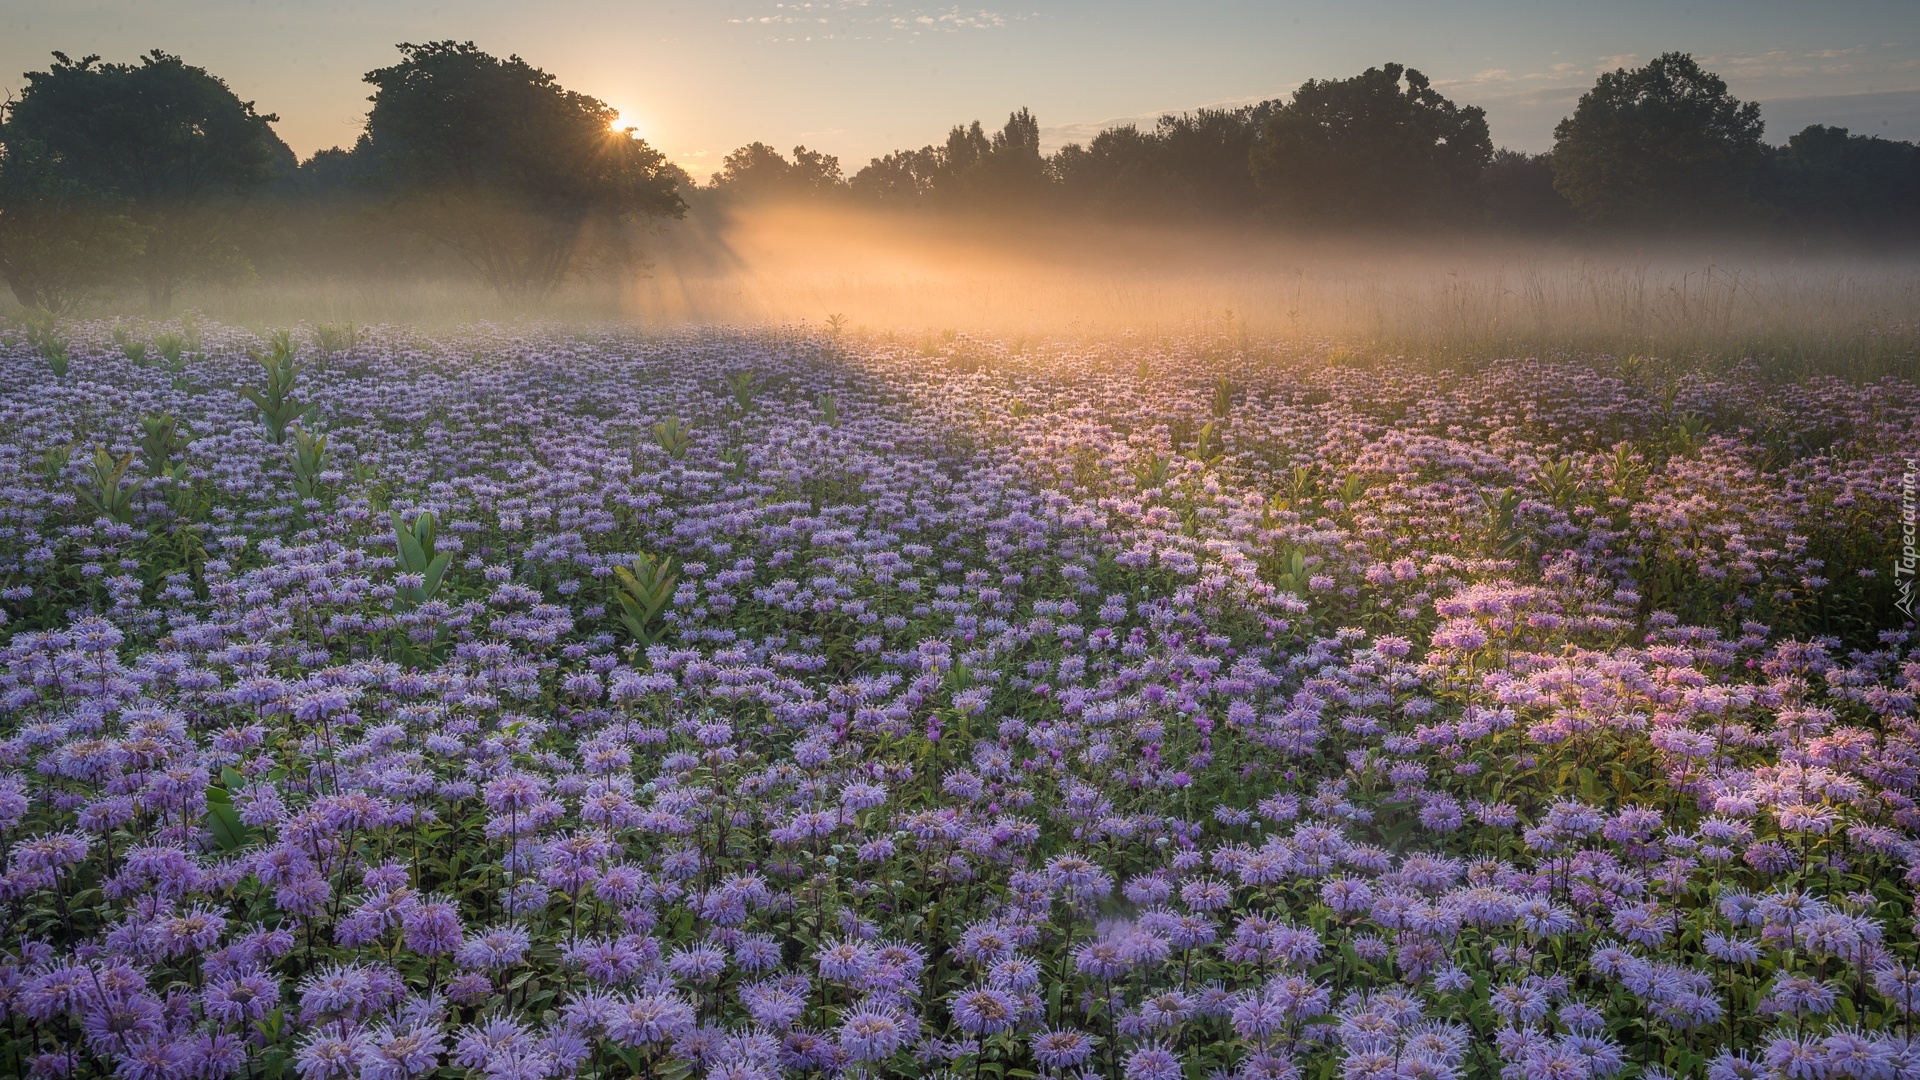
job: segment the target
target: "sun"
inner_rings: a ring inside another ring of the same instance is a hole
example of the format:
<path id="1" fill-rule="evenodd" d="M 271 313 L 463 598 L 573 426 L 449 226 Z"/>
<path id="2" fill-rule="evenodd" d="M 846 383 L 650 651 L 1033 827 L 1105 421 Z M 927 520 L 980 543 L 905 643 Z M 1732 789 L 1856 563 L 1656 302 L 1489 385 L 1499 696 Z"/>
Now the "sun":
<path id="1" fill-rule="evenodd" d="M 610 107 L 611 111 L 607 121 L 609 131 L 618 132 L 636 130 L 638 125 L 635 119 L 626 111 Z"/>

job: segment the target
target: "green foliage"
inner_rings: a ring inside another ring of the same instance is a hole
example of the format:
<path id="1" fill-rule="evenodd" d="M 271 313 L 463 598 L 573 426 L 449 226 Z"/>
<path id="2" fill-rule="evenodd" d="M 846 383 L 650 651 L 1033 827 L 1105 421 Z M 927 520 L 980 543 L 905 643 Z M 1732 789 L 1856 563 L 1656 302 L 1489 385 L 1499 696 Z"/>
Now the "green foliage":
<path id="1" fill-rule="evenodd" d="M 211 500 L 191 478 L 187 464 L 183 462 L 161 469 L 155 478 L 164 482 L 168 508 L 175 519 L 188 522 L 199 521 L 211 507 Z"/>
<path id="2" fill-rule="evenodd" d="M 374 181 L 391 196 L 400 224 L 458 257 L 486 284 L 506 296 L 543 296 L 569 277 L 594 265 L 631 265 L 638 257 L 626 226 L 643 220 L 682 216 L 686 209 L 675 188 L 686 175 L 629 130 L 614 129 L 615 111 L 597 99 L 562 88 L 554 77 L 516 57 L 500 60 L 467 43 L 401 44 L 402 61 L 365 75 L 375 88 L 364 137 L 354 153 L 368 155 Z"/>
<path id="3" fill-rule="evenodd" d="M 316 436 L 304 428 L 296 428 L 294 432 L 295 442 L 292 466 L 296 493 L 303 499 L 316 499 L 320 497 L 321 474 L 327 467 L 327 448 L 328 436 L 324 434 Z"/>
<path id="4" fill-rule="evenodd" d="M 751 410 L 759 385 L 756 375 L 751 371 L 742 371 L 728 374 L 727 385 L 733 399 L 735 407 L 743 414 Z"/>
<path id="5" fill-rule="evenodd" d="M 1213 388 L 1212 409 L 1215 418 L 1224 419 L 1231 415 L 1234 399 L 1237 389 L 1228 376 L 1224 375 L 1219 376 Z"/>
<path id="6" fill-rule="evenodd" d="M 1546 153 L 1528 153 L 1503 148 L 1495 151 L 1484 173 L 1485 194 L 1489 224 L 1500 229 L 1533 234 L 1550 234 L 1564 231 L 1574 220 L 1573 208 L 1555 188 L 1552 156 Z"/>
<path id="7" fill-rule="evenodd" d="M 1224 458 L 1225 447 L 1223 438 L 1217 429 L 1217 422 L 1209 422 L 1200 428 L 1193 449 L 1187 454 L 1191 459 L 1201 464 L 1203 468 L 1210 468 L 1219 464 Z"/>
<path id="8" fill-rule="evenodd" d="M 409 525 L 398 511 L 391 511 L 390 516 L 396 539 L 399 574 L 420 576 L 419 584 L 396 585 L 396 605 L 403 608 L 411 608 L 435 597 L 439 592 L 452 561 L 452 552 L 436 552 L 436 525 L 432 513 L 423 511 Z"/>
<path id="9" fill-rule="evenodd" d="M 247 780 L 244 774 L 229 766 L 221 770 L 219 782 L 208 785 L 205 791 L 208 808 L 205 823 L 212 834 L 217 848 L 223 852 L 232 852 L 252 843 L 256 835 L 255 831 L 241 821 L 232 801 L 232 792 L 245 785 Z"/>
<path id="10" fill-rule="evenodd" d="M 1579 494 L 1580 484 L 1575 465 L 1572 459 L 1564 458 L 1545 464 L 1533 472 L 1533 480 L 1540 489 L 1547 502 L 1563 512 L 1569 510 Z"/>
<path id="11" fill-rule="evenodd" d="M 116 325 L 111 334 L 114 344 L 119 347 L 126 358 L 136 366 L 145 366 L 150 343 L 133 338 L 124 326 Z"/>
<path id="12" fill-rule="evenodd" d="M 818 398 L 817 405 L 821 414 L 822 421 L 832 428 L 838 428 L 840 421 L 835 398 L 831 394 L 823 393 Z"/>
<path id="13" fill-rule="evenodd" d="M 831 313 L 826 317 L 826 322 L 830 335 L 837 337 L 841 335 L 848 323 L 847 317 L 843 314 L 837 313 Z"/>
<path id="14" fill-rule="evenodd" d="M 92 293 L 118 280 L 142 249 L 146 232 L 122 212 L 123 206 L 64 174 L 59 162 L 44 145 L 9 125 L 0 127 L 0 274 L 23 307 L 60 312 L 69 310 Z"/>
<path id="15" fill-rule="evenodd" d="M 652 432 L 657 443 L 672 458 L 678 460 L 684 458 L 692 440 L 691 430 L 684 427 L 677 415 L 670 415 L 663 420 L 652 425 Z"/>
<path id="16" fill-rule="evenodd" d="M 231 280 L 249 270 L 229 235 L 232 216 L 218 202 L 254 191 L 294 165 L 293 154 L 272 131 L 273 115 L 257 113 L 251 103 L 241 101 L 222 80 L 157 49 L 133 64 L 102 63 L 95 55 L 75 61 L 58 52 L 49 70 L 26 73 L 26 86 L 8 110 L 5 138 L 8 148 L 35 143 L 54 161 L 57 179 L 77 190 L 113 200 L 145 237 L 130 265 L 156 311 L 169 306 L 179 285 L 193 279 Z M 88 242 L 94 255 L 126 253 L 134 237 L 127 224 L 102 218 Z"/>
<path id="17" fill-rule="evenodd" d="M 634 642 L 643 649 L 657 642 L 663 630 L 654 625 L 673 596 L 678 575 L 672 556 L 658 559 L 647 553 L 633 555 L 629 566 L 614 566 L 613 571 L 615 579 L 614 596 L 619 609 L 619 618 Z"/>
<path id="18" fill-rule="evenodd" d="M 1306 82 L 1268 118 L 1250 159 L 1253 177 L 1283 215 L 1299 220 L 1339 223 L 1420 222 L 1471 216 L 1480 195 L 1479 180 L 1493 153 L 1484 111 L 1476 106 L 1460 107 L 1439 93 L 1419 71 L 1391 63 L 1347 79 Z"/>
<path id="19" fill-rule="evenodd" d="M 1170 458 L 1154 452 L 1151 452 L 1133 466 L 1131 472 L 1139 488 L 1143 491 L 1160 488 L 1166 484 L 1171 474 L 1172 463 Z"/>
<path id="20" fill-rule="evenodd" d="M 313 412 L 317 406 L 303 403 L 292 396 L 297 376 L 295 350 L 289 335 L 283 331 L 273 335 L 268 353 L 254 356 L 266 375 L 266 383 L 260 387 L 242 387 L 237 392 L 254 405 L 271 443 L 277 445 L 284 444 L 289 425 Z"/>
<path id="21" fill-rule="evenodd" d="M 1702 69 L 1689 53 L 1667 53 L 1639 69 L 1606 72 L 1580 100 L 1573 115 L 1556 126 L 1553 159 L 1556 186 L 1585 220 L 1598 225 L 1648 227 L 1753 220 L 1760 211 L 1755 191 L 1765 159 L 1759 105 L 1732 97 L 1723 79 Z"/>
<path id="22" fill-rule="evenodd" d="M 1781 210 L 1785 223 L 1800 229 L 1856 231 L 1882 235 L 1920 228 L 1920 147 L 1911 142 L 1851 134 L 1847 128 L 1812 124 L 1792 136 L 1771 157 L 1769 193 Z"/>
<path id="23" fill-rule="evenodd" d="M 848 182 L 848 191 L 861 198 L 885 204 L 909 204 L 928 199 L 950 207 L 1000 207 L 1036 203 L 1047 194 L 1051 181 L 1049 161 L 1039 153 L 1039 124 L 1029 110 L 1023 108 L 1011 114 L 1002 129 L 989 134 L 978 121 L 952 127 L 942 145 L 902 151 L 875 158 Z"/>
<path id="24" fill-rule="evenodd" d="M 350 323 L 324 324 L 315 327 L 313 333 L 315 347 L 320 354 L 327 357 L 338 356 L 351 350 L 359 343 L 360 331 L 356 324 Z"/>
<path id="25" fill-rule="evenodd" d="M 951 205 L 995 206 L 1034 201 L 1043 194 L 1047 186 L 1046 165 L 1039 151 L 1039 124 L 1029 110 L 1024 108 L 1010 114 L 1004 127 L 988 136 L 977 120 L 970 125 L 955 125 L 950 131 L 944 145 L 934 152 L 937 164 L 929 179 L 934 196 Z"/>
<path id="26" fill-rule="evenodd" d="M 1306 555 L 1302 549 L 1292 548 L 1283 553 L 1272 557 L 1263 564 L 1263 577 L 1280 589 L 1298 596 L 1305 596 L 1311 574 Z"/>
<path id="27" fill-rule="evenodd" d="M 1260 196 L 1249 169 L 1250 154 L 1267 119 L 1282 103 L 1268 101 L 1233 109 L 1201 109 L 1186 113 L 1161 115 L 1149 130 L 1130 123 L 1101 131 L 1084 146 L 1070 142 L 1048 160 L 1048 170 L 1066 203 L 1105 216 L 1241 215 L 1253 212 Z"/>
<path id="28" fill-rule="evenodd" d="M 1343 477 L 1340 487 L 1333 493 L 1339 501 L 1343 512 L 1350 516 L 1355 506 L 1364 496 L 1368 489 L 1365 477 L 1357 472 L 1352 472 Z"/>
<path id="29" fill-rule="evenodd" d="M 838 158 L 799 146 L 793 148 L 794 160 L 790 162 L 774 148 L 757 140 L 726 155 L 721 170 L 712 176 L 712 187 L 729 195 L 759 198 L 791 198 L 822 195 L 839 189 L 844 183 Z"/>
<path id="30" fill-rule="evenodd" d="M 48 446 L 42 453 L 41 464 L 42 476 L 48 486 L 56 488 L 62 486 L 65 473 L 71 462 L 73 447 L 69 445 Z"/>
<path id="31" fill-rule="evenodd" d="M 1489 546 L 1496 557 L 1511 558 L 1523 552 L 1530 541 L 1517 519 L 1518 510 L 1524 498 L 1510 486 L 1495 492 L 1482 492 L 1480 497 L 1487 513 L 1487 530 Z"/>
<path id="32" fill-rule="evenodd" d="M 133 498 L 145 481 L 141 479 L 126 480 L 134 455 L 130 452 L 115 459 L 102 447 L 96 447 L 86 482 L 76 486 L 75 491 L 82 504 L 97 518 L 104 517 L 121 524 L 131 524 L 134 515 Z"/>
<path id="33" fill-rule="evenodd" d="M 1699 448 L 1712 426 L 1708 419 L 1688 412 L 1681 412 L 1673 417 L 1671 424 L 1661 437 L 1661 447 L 1668 456 L 1683 456 Z"/>
<path id="34" fill-rule="evenodd" d="M 29 345 L 45 359 L 57 378 L 64 378 L 70 370 L 69 339 L 64 328 L 52 312 L 43 308 L 29 313 L 25 323 L 25 335 Z"/>
<path id="35" fill-rule="evenodd" d="M 184 450 L 193 437 L 182 429 L 177 418 L 170 413 L 147 414 L 141 418 L 142 435 L 138 443 L 143 461 L 151 475 L 158 476 L 166 472 L 174 455 Z"/>
<path id="36" fill-rule="evenodd" d="M 1282 495 L 1290 508 L 1302 506 L 1317 493 L 1319 485 L 1320 466 L 1316 464 L 1294 466 L 1288 474 L 1287 485 Z"/>
<path id="37" fill-rule="evenodd" d="M 168 373 L 173 376 L 178 384 L 186 372 L 188 361 L 197 344 L 191 335 L 171 332 L 166 332 L 154 336 L 153 346 L 164 362 L 163 366 Z"/>

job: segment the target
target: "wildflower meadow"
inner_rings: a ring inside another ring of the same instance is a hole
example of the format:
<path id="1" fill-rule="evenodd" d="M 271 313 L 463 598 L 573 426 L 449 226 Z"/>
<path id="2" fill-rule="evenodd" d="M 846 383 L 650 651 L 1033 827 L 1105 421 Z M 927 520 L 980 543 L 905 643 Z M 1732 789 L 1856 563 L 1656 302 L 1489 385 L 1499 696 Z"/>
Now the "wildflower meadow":
<path id="1" fill-rule="evenodd" d="M 1898 573 L 1920 439 L 1920 387 L 1621 357 L 1424 365 L 1204 334 L 1081 341 L 868 338 L 814 331 L 300 328 L 275 334 L 183 323 L 43 325 L 0 350 L 0 1075 L 131 1080 L 946 1077 L 962 1080 L 1920 1078 L 1920 968 L 1913 894 L 1920 877 L 1920 665 Z"/>

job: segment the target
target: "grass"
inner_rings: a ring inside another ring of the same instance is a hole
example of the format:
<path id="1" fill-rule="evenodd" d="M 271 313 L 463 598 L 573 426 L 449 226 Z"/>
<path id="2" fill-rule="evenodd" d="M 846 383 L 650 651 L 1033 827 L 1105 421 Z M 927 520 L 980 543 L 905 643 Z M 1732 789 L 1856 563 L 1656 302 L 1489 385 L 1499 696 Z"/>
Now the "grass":
<path id="1" fill-rule="evenodd" d="M 770 210 L 668 231 L 657 240 L 649 273 L 627 281 L 579 283 L 537 304 L 511 304 L 463 282 L 426 280 L 285 282 L 189 292 L 181 305 L 214 320 L 262 329 L 299 323 L 404 323 L 427 329 L 485 323 L 805 325 L 860 334 L 989 335 L 1000 337 L 1214 336 L 1243 347 L 1281 341 L 1369 356 L 1451 364 L 1518 355 L 1645 355 L 1688 366 L 1724 367 L 1748 359 L 1776 378 L 1826 373 L 1856 380 L 1920 373 L 1920 257 L 1842 253 L 1812 254 L 1694 243 L 1661 250 L 1613 249 L 1562 242 L 1477 241 L 1374 244 L 1239 236 L 1201 230 L 963 228 L 951 221 Z M 84 314 L 111 312 L 110 302 Z"/>

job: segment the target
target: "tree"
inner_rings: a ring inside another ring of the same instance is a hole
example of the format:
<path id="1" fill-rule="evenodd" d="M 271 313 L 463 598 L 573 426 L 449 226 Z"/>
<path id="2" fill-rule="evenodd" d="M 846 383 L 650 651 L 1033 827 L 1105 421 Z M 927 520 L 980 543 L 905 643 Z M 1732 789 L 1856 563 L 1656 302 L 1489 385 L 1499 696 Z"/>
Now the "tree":
<path id="1" fill-rule="evenodd" d="M 631 225 L 686 213 L 678 191 L 686 175 L 629 129 L 615 130 L 616 113 L 602 101 L 563 88 L 551 75 L 514 56 L 502 61 L 466 43 L 401 44 L 402 62 L 365 75 L 376 89 L 367 121 L 364 152 L 370 154 L 403 222 L 456 254 L 503 296 L 544 296 L 571 275 L 595 264 L 630 266 L 636 258 Z"/>
<path id="2" fill-rule="evenodd" d="M 1266 102 L 1231 110 L 1207 109 L 1161 116 L 1149 131 L 1128 123 L 1101 131 L 1084 147 L 1074 142 L 1063 147 L 1048 160 L 1048 171 L 1070 206 L 1124 216 L 1234 216 L 1255 208 L 1259 194 L 1250 172 L 1250 153 L 1264 123 L 1279 103 Z"/>
<path id="3" fill-rule="evenodd" d="M 1573 217 L 1572 207 L 1555 188 L 1551 155 L 1501 149 L 1495 153 L 1485 172 L 1489 217 L 1492 224 L 1502 228 L 1528 232 L 1556 232 L 1568 227 Z"/>
<path id="4" fill-rule="evenodd" d="M 169 307 L 179 285 L 194 279 L 231 277 L 248 271 L 225 226 L 226 201 L 253 192 L 295 163 L 292 153 L 271 129 L 276 118 L 239 99 L 221 79 L 157 49 L 133 64 L 105 64 L 95 55 L 75 61 L 58 52 L 49 71 L 26 73 L 27 85 L 8 111 L 6 126 L 8 145 L 38 144 L 69 199 L 85 195 L 116 200 L 145 232 L 145 241 L 132 265 L 156 311 Z"/>
<path id="5" fill-rule="evenodd" d="M 1771 193 L 1788 223 L 1799 228 L 1902 233 L 1920 225 L 1920 147 L 1912 143 L 1851 134 L 1847 128 L 1812 125 L 1793 135 L 1773 156 Z"/>
<path id="6" fill-rule="evenodd" d="M 1480 194 L 1479 179 L 1493 152 L 1483 109 L 1458 106 L 1436 91 L 1421 72 L 1391 63 L 1348 79 L 1307 82 L 1269 116 L 1251 155 L 1252 175 L 1283 216 L 1299 221 L 1348 224 L 1433 222 L 1472 213 Z"/>
<path id="7" fill-rule="evenodd" d="M 952 207 L 999 208 L 1039 203 L 1051 188 L 1047 161 L 1039 152 L 1039 125 L 1029 110 L 1023 108 L 1011 114 L 1004 128 L 989 135 L 979 121 L 952 127 L 944 144 L 875 158 L 852 178 L 848 188 L 861 197 L 898 204 L 926 199 Z"/>
<path id="8" fill-rule="evenodd" d="M 1155 124 L 1154 135 L 1161 149 L 1162 167 L 1177 205 L 1191 212 L 1214 215 L 1246 213 L 1257 205 L 1259 192 L 1251 171 L 1251 154 L 1268 120 L 1282 105 L 1275 100 L 1234 109 L 1201 109 L 1188 113 L 1162 115 Z"/>
<path id="9" fill-rule="evenodd" d="M 811 196 L 834 191 L 844 186 L 837 157 L 810 150 L 803 146 L 793 147 L 794 160 L 790 162 L 771 146 L 756 141 L 729 154 L 723 159 L 723 170 L 714 174 L 711 182 L 716 189 L 754 198 Z"/>
<path id="10" fill-rule="evenodd" d="M 143 246 L 143 230 L 111 202 L 88 193 L 75 182 L 61 177 L 44 147 L 31 141 L 10 139 L 6 128 L 0 125 L 0 274 L 22 306 L 62 313 L 91 291 L 119 280 Z"/>
<path id="11" fill-rule="evenodd" d="M 1749 221 L 1764 213 L 1755 191 L 1766 158 L 1759 105 L 1734 99 L 1723 80 L 1704 69 L 1687 53 L 1666 53 L 1642 68 L 1603 73 L 1569 116 L 1556 126 L 1553 154 L 1555 185 L 1585 220 L 1598 225 L 1656 227 Z"/>
<path id="12" fill-rule="evenodd" d="M 1068 206 L 1097 213 L 1127 216 L 1144 216 L 1160 214 L 1167 195 L 1168 181 L 1163 169 L 1161 145 L 1152 133 L 1140 131 L 1136 125 L 1124 124 L 1100 131 L 1085 147 L 1073 142 L 1062 147 L 1049 160 L 1048 169 Z"/>
<path id="13" fill-rule="evenodd" d="M 941 172 L 936 177 L 935 190 L 949 200 L 982 208 L 1036 203 L 1048 188 L 1045 162 L 1040 153 L 1037 120 L 1026 107 L 1010 114 L 1005 126 L 988 137 L 977 120 L 967 127 L 956 126 L 950 131 Z"/>
<path id="14" fill-rule="evenodd" d="M 887 205 L 915 205 L 931 195 L 941 164 L 941 151 L 930 145 L 917 150 L 901 150 L 871 160 L 848 181 L 849 190 L 857 196 Z"/>

